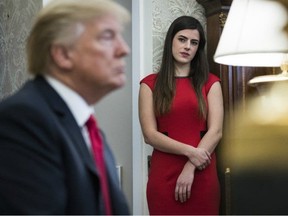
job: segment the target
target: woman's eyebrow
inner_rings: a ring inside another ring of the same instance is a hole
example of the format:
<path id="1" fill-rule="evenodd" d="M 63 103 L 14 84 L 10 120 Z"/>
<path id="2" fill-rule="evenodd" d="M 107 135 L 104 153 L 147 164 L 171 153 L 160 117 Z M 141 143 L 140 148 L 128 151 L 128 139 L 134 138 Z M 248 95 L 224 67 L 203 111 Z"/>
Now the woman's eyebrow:
<path id="1" fill-rule="evenodd" d="M 189 40 L 188 39 L 187 37 L 183 35 L 179 35 L 179 37 Z M 199 42 L 199 40 L 197 39 L 191 39 L 191 41 L 195 42 Z"/>
<path id="2" fill-rule="evenodd" d="M 178 37 L 183 37 L 181 38 L 189 39 L 187 37 L 183 35 L 179 35 Z"/>

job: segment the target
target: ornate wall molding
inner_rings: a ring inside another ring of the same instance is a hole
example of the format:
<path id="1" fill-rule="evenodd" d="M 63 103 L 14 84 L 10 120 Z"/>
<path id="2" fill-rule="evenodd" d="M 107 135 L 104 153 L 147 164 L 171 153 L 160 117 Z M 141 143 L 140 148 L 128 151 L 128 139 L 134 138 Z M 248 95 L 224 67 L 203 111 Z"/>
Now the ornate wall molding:
<path id="1" fill-rule="evenodd" d="M 219 21 L 221 28 L 224 28 L 228 15 L 228 13 L 222 12 L 219 14 Z"/>

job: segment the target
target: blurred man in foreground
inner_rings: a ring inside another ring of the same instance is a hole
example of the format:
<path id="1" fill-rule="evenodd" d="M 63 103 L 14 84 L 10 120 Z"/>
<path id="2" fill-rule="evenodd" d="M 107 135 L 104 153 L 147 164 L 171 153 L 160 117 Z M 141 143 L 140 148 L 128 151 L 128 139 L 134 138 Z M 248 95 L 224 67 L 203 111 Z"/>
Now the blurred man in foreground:
<path id="1" fill-rule="evenodd" d="M 4 100 L 0 104 L 0 214 L 125 214 L 129 214 L 128 207 L 124 196 L 119 187 L 113 155 L 105 141 L 105 137 L 97 128 L 93 114 L 93 105 L 110 92 L 121 87 L 125 84 L 125 63 L 124 58 L 130 51 L 122 36 L 123 24 L 131 19 L 129 13 L 121 6 L 110 0 L 56 0 L 41 10 L 29 36 L 27 44 L 28 67 L 29 71 L 34 77 L 29 81 L 14 95 Z"/>

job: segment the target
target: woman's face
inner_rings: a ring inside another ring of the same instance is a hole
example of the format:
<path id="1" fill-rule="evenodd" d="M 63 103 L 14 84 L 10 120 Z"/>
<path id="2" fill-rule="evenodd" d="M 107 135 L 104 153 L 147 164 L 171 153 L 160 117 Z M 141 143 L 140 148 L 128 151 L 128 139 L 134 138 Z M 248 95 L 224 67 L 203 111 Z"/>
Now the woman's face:
<path id="1" fill-rule="evenodd" d="M 190 64 L 190 63 L 193 59 L 198 49 L 200 40 L 200 35 L 197 29 L 187 29 L 177 32 L 173 39 L 172 44 L 172 54 L 174 58 L 176 64 Z"/>

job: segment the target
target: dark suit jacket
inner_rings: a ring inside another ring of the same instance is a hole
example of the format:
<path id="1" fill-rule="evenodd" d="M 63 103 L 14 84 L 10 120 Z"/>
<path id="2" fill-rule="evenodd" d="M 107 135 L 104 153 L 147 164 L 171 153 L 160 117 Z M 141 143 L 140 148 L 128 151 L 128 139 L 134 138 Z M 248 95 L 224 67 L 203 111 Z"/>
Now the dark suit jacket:
<path id="1" fill-rule="evenodd" d="M 0 104 L 0 214 L 104 214 L 103 205 L 99 188 L 99 180 L 94 162 L 86 145 L 80 129 L 66 104 L 48 83 L 42 77 L 38 77 L 28 82 L 13 96 L 4 100 Z M 109 148 L 105 142 L 105 158 L 108 171 L 109 184 L 113 210 L 113 214 L 129 214 L 127 203 L 125 198 L 119 187 L 114 158 Z"/>

